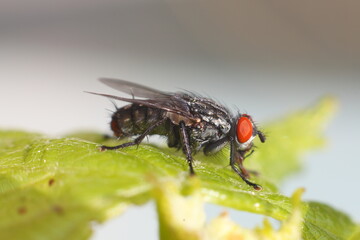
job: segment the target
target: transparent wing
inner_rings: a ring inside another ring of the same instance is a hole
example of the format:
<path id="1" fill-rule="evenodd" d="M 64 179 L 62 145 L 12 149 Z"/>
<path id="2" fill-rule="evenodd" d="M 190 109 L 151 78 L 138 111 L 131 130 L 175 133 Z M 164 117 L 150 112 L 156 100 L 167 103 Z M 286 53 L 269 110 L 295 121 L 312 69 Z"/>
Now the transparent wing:
<path id="1" fill-rule="evenodd" d="M 138 84 L 123 80 L 118 79 L 106 78 L 101 78 L 100 81 L 106 85 L 110 87 L 115 89 L 133 96 L 135 96 L 143 98 L 162 98 L 171 96 L 173 94 L 171 94 L 164 92 L 148 87 Z"/>
<path id="2" fill-rule="evenodd" d="M 164 110 L 170 112 L 178 114 L 195 121 L 199 120 L 190 112 L 190 111 L 186 101 L 180 97 L 182 96 L 180 95 L 175 95 L 177 94 L 169 95 L 165 95 L 161 97 L 157 98 L 147 99 L 136 99 L 126 98 L 112 95 L 90 92 L 86 92 L 88 93 L 102 96 L 131 103 L 138 104 L 139 104 L 150 107 Z"/>

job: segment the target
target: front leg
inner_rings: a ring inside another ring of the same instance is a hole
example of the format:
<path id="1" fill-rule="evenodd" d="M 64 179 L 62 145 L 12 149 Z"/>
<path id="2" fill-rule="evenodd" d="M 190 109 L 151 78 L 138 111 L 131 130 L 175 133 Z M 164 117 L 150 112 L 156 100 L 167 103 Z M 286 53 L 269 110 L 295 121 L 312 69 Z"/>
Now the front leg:
<path id="1" fill-rule="evenodd" d="M 256 175 L 256 176 L 260 174 L 258 172 L 254 170 L 250 170 L 246 169 L 243 165 L 244 160 L 254 153 L 254 150 L 251 150 L 251 152 L 245 155 L 245 152 L 241 152 L 236 155 L 240 155 L 235 159 L 238 159 L 238 164 L 240 168 L 240 169 L 247 178 L 251 177 L 250 176 L 250 174 Z"/>
<path id="2" fill-rule="evenodd" d="M 180 133 L 183 149 L 183 151 L 186 155 L 189 167 L 190 173 L 190 175 L 195 175 L 194 169 L 192 163 L 193 165 L 192 153 L 191 149 L 189 135 L 185 124 L 182 120 L 179 125 L 180 127 Z"/>
<path id="3" fill-rule="evenodd" d="M 230 153 L 230 165 L 235 172 L 241 177 L 244 182 L 250 186 L 251 186 L 256 190 L 261 190 L 262 188 L 261 186 L 248 180 L 247 178 L 249 174 L 243 166 L 242 163 L 243 159 L 237 151 L 234 143 L 234 140 L 231 136 L 230 140 L 231 144 Z"/>

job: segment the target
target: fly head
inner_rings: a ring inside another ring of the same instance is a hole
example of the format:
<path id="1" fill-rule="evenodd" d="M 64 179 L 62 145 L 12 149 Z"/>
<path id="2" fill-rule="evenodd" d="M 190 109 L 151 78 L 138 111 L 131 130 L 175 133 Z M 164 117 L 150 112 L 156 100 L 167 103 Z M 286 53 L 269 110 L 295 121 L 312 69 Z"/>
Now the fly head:
<path id="1" fill-rule="evenodd" d="M 240 114 L 234 121 L 233 126 L 234 124 L 234 130 L 236 130 L 232 132 L 236 135 L 236 140 L 237 150 L 242 158 L 245 154 L 246 153 L 253 147 L 253 141 L 256 136 L 259 136 L 259 138 L 262 143 L 265 142 L 266 138 L 264 134 L 259 130 L 250 116 L 246 114 Z"/>

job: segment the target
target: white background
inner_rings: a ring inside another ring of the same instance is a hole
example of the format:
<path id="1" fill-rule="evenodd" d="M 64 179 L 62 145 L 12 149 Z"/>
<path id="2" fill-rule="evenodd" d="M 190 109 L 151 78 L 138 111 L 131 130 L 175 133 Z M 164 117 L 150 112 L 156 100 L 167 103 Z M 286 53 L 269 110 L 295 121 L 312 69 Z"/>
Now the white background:
<path id="1" fill-rule="evenodd" d="M 61 136 L 73 130 L 85 129 L 109 133 L 109 113 L 106 108 L 112 109 L 112 105 L 107 99 L 83 93 L 84 90 L 108 93 L 117 93 L 96 81 L 97 77 L 110 77 L 121 78 L 169 91 L 175 91 L 180 88 L 194 91 L 214 97 L 229 106 L 236 106 L 241 110 L 252 114 L 258 123 L 274 119 L 291 111 L 308 106 L 323 96 L 329 94 L 336 96 L 340 102 L 340 109 L 324 134 L 329 138 L 327 148 L 305 155 L 305 171 L 287 180 L 281 190 L 288 195 L 296 188 L 302 186 L 307 189 L 304 199 L 324 202 L 350 214 L 356 222 L 360 220 L 359 170 L 360 161 L 357 149 L 359 142 L 359 112 L 360 95 L 359 67 L 360 51 L 359 4 L 354 1 L 229 1 L 179 1 L 172 0 L 93 1 L 77 0 L 60 1 L 28 0 L 24 1 L 0 1 L 0 104 L 1 108 L 0 127 L 40 132 L 50 136 Z M 133 208 L 120 217 L 96 228 L 94 239 L 120 239 L 158 239 L 155 208 L 151 203 L 139 208 Z M 248 214 L 230 212 L 233 218 L 245 226 L 251 226 L 260 222 L 261 218 Z M 208 205 L 206 209 L 208 216 L 215 217 L 223 208 Z"/>

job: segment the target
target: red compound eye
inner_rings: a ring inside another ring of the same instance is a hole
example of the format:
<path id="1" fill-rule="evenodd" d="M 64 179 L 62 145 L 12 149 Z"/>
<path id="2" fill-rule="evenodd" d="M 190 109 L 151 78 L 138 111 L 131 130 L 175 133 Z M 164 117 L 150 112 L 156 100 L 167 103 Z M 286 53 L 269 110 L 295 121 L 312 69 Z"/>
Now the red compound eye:
<path id="1" fill-rule="evenodd" d="M 251 137 L 253 133 L 253 126 L 251 121 L 247 116 L 243 116 L 238 119 L 237 128 L 237 138 L 240 143 L 244 143 L 248 141 Z"/>

